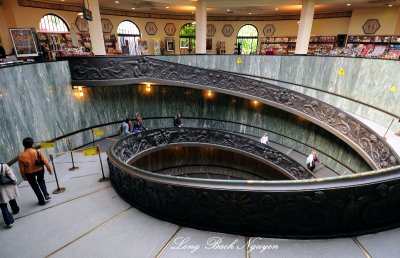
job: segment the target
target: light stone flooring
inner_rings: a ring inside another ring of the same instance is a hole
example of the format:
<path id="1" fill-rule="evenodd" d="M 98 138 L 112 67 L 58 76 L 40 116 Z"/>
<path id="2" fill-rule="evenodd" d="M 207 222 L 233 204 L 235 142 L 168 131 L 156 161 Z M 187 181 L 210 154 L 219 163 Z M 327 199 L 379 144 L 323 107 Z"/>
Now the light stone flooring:
<path id="1" fill-rule="evenodd" d="M 381 257 L 397 257 L 400 252 L 400 228 L 371 235 L 366 235 L 355 238 L 348 238 L 321 240 L 298 240 L 254 238 L 203 231 L 182 227 L 153 218 L 132 207 L 119 197 L 108 182 L 97 182 L 102 177 L 98 155 L 86 157 L 77 152 L 74 156 L 78 169 L 74 171 L 67 170 L 72 166 L 69 154 L 55 158 L 56 168 L 60 186 L 66 188 L 66 192 L 59 194 L 52 194 L 52 200 L 44 206 L 38 206 L 36 198 L 28 184 L 24 182 L 19 185 L 21 197 L 18 201 L 21 211 L 16 217 L 15 225 L 10 229 L 5 228 L 0 219 L 0 257 L 105 257 L 168 257 L 172 258 L 187 257 L 241 257 L 245 258 L 268 257 Z M 53 175 L 46 174 L 47 185 L 50 192 L 57 188 Z M 106 161 L 106 153 L 101 153 L 106 176 L 108 175 L 108 167 Z M 107 141 L 103 144 L 103 149 L 113 141 Z"/>

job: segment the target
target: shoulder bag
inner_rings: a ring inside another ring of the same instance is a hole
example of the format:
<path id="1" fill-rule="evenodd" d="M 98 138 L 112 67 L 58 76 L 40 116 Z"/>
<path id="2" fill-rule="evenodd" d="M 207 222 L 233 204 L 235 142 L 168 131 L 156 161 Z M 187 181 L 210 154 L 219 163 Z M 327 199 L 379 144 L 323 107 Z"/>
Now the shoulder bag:
<path id="1" fill-rule="evenodd" d="M 14 183 L 14 181 L 7 175 L 4 173 L 3 175 L 3 164 L 0 164 L 1 168 L 0 177 L 0 185 L 13 185 Z"/>
<path id="2" fill-rule="evenodd" d="M 42 159 L 38 151 L 39 150 L 36 150 L 37 154 L 37 158 L 35 162 L 35 165 L 39 167 L 44 166 L 45 164 Z"/>

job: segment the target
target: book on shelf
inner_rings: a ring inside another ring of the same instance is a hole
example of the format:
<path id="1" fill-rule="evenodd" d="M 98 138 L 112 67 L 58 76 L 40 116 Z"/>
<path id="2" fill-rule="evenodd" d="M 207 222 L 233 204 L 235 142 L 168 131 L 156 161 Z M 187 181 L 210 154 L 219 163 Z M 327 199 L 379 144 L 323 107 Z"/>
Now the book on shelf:
<path id="1" fill-rule="evenodd" d="M 373 45 L 364 45 L 360 53 L 359 54 L 360 57 L 366 57 L 373 51 L 374 47 Z"/>
<path id="2" fill-rule="evenodd" d="M 400 50 L 389 50 L 387 54 L 384 56 L 387 60 L 388 59 L 398 60 L 400 56 Z"/>
<path id="3" fill-rule="evenodd" d="M 377 45 L 379 46 L 375 46 L 367 55 L 367 57 L 378 58 L 379 58 L 383 57 L 387 49 L 388 48 L 384 45 Z"/>

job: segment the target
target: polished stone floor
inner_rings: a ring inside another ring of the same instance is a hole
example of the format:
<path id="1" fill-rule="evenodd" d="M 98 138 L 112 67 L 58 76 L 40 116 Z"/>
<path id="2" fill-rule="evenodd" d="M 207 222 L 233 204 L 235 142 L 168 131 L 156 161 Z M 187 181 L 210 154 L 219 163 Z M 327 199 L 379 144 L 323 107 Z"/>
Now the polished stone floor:
<path id="1" fill-rule="evenodd" d="M 0 257 L 118 257 L 168 257 L 172 258 L 187 257 L 299 257 L 311 258 L 316 257 L 398 257 L 400 252 L 400 228 L 375 234 L 349 238 L 322 240 L 298 240 L 254 238 L 203 231 L 182 227 L 153 218 L 132 207 L 119 197 L 108 182 L 97 182 L 102 177 L 99 156 L 84 156 L 80 153 L 75 153 L 75 161 L 79 169 L 70 172 L 71 162 L 68 154 L 56 158 L 55 163 L 60 185 L 67 189 L 64 193 L 52 195 L 52 200 L 44 206 L 38 206 L 33 192 L 26 182 L 19 184 L 21 197 L 18 201 L 21 209 L 12 228 L 8 229 L 4 227 L 4 223 L 0 219 Z M 57 189 L 54 177 L 46 174 L 47 185 L 50 191 Z M 114 140 L 107 140 L 101 143 L 102 150 L 106 149 Z M 106 153 L 102 152 L 101 157 L 107 175 Z"/>

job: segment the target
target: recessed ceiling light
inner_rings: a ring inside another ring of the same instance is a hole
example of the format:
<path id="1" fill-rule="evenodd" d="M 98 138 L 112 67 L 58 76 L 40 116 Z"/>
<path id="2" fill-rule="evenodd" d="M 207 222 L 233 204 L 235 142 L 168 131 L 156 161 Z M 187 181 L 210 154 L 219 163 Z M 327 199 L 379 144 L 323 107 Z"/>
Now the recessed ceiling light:
<path id="1" fill-rule="evenodd" d="M 350 6 L 352 5 L 349 3 L 345 5 Z"/>
<path id="2" fill-rule="evenodd" d="M 166 9 L 169 9 L 171 7 L 167 6 L 166 5 Z"/>
<path id="3" fill-rule="evenodd" d="M 250 12 L 247 14 L 251 15 L 253 13 Z"/>
<path id="4" fill-rule="evenodd" d="M 392 4 L 388 4 L 388 7 L 392 7 L 393 5 Z"/>
<path id="5" fill-rule="evenodd" d="M 300 21 L 297 21 L 298 24 L 300 24 Z"/>
<path id="6" fill-rule="evenodd" d="M 226 9 L 227 12 L 230 12 L 230 9 Z"/>
<path id="7" fill-rule="evenodd" d="M 194 12 L 190 12 L 193 14 L 194 14 Z"/>
<path id="8" fill-rule="evenodd" d="M 133 7 L 130 9 L 134 10 L 137 8 Z"/>
<path id="9" fill-rule="evenodd" d="M 64 2 L 66 0 L 61 0 L 59 1 Z"/>
<path id="10" fill-rule="evenodd" d="M 115 1 L 116 5 L 117 4 L 121 3 L 119 1 Z"/>
<path id="11" fill-rule="evenodd" d="M 279 9 L 280 8 L 275 8 L 275 11 L 278 11 Z"/>

